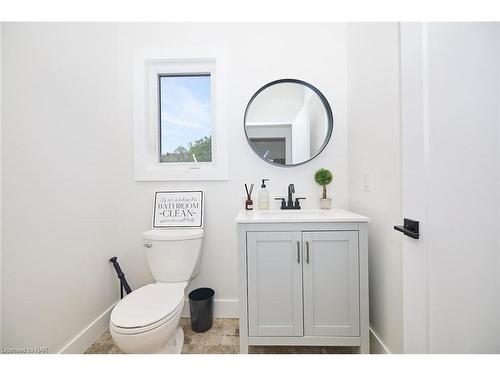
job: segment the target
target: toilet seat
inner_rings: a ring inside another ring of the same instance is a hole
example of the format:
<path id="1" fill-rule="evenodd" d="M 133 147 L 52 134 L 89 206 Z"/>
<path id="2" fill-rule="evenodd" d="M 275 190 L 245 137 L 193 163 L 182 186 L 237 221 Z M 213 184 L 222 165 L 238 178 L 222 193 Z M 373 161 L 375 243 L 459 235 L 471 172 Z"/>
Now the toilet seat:
<path id="1" fill-rule="evenodd" d="M 164 324 L 174 317 L 183 308 L 184 300 L 184 289 L 188 283 L 182 282 L 180 283 L 162 283 L 150 284 L 136 290 L 128 295 L 117 304 L 112 312 L 110 320 L 110 326 L 115 332 L 123 334 L 135 334 L 147 332 Z"/>
<path id="2" fill-rule="evenodd" d="M 147 326 L 142 327 L 130 328 L 125 328 L 116 326 L 110 321 L 110 330 L 118 334 L 134 336 L 134 335 L 138 335 L 145 334 L 167 324 L 178 315 L 182 311 L 183 307 L 183 302 L 181 302 L 175 311 L 169 315 L 165 318 L 157 322 Z"/>

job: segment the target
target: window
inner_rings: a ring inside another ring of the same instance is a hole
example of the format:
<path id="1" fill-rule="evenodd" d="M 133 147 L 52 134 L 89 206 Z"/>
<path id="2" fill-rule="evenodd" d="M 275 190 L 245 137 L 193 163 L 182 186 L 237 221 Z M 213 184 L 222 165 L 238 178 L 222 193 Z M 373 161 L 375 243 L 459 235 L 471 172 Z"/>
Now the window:
<path id="1" fill-rule="evenodd" d="M 223 99 L 228 97 L 227 88 L 227 80 L 221 80 L 224 72 L 216 62 L 220 52 L 214 51 L 202 51 L 205 47 L 192 49 L 183 46 L 182 50 L 171 48 L 167 50 L 145 50 L 137 51 L 134 59 L 134 99 L 135 177 L 137 181 L 221 180 L 227 180 L 228 159 L 227 144 L 227 108 Z M 200 58 L 199 55 L 214 56 L 209 58 Z"/>
<path id="2" fill-rule="evenodd" d="M 211 74 L 199 74 L 195 75 L 159 75 L 160 105 L 160 136 L 159 159 L 161 163 L 184 162 L 206 163 L 212 161 L 212 148 L 211 141 L 212 137 L 211 112 Z"/>

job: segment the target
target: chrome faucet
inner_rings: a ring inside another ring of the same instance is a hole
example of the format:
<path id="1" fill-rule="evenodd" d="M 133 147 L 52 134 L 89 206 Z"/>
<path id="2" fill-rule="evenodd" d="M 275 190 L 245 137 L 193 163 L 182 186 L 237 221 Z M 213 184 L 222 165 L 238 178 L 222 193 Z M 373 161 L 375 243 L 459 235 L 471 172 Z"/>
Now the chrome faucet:
<path id="1" fill-rule="evenodd" d="M 305 198 L 295 198 L 295 203 L 293 200 L 293 194 L 295 193 L 295 189 L 293 184 L 289 184 L 288 189 L 288 201 L 285 200 L 285 198 L 275 198 L 275 200 L 281 200 L 281 208 L 282 210 L 287 209 L 301 209 L 300 204 L 300 200 L 303 199 L 307 199 Z"/>

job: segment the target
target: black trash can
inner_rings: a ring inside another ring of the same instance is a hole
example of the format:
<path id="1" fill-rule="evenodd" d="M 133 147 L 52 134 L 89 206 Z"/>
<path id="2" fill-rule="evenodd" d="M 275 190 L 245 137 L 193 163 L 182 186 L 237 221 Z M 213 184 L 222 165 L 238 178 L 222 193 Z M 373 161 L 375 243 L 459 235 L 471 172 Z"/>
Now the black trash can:
<path id="1" fill-rule="evenodd" d="M 192 330 L 196 332 L 204 332 L 210 329 L 213 323 L 213 302 L 215 291 L 210 288 L 199 288 L 189 292 L 189 302 Z"/>

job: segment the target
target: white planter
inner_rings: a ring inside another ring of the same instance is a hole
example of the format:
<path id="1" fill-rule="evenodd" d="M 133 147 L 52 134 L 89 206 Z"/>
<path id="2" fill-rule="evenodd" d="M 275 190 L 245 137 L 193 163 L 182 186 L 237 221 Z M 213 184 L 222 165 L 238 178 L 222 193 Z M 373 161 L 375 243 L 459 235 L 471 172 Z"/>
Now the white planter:
<path id="1" fill-rule="evenodd" d="M 327 199 L 321 198 L 320 199 L 320 208 L 323 209 L 331 209 L 332 205 L 332 199 L 330 198 L 325 198 Z"/>

